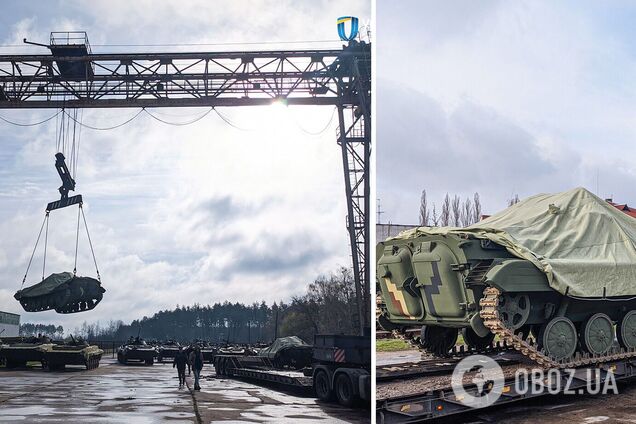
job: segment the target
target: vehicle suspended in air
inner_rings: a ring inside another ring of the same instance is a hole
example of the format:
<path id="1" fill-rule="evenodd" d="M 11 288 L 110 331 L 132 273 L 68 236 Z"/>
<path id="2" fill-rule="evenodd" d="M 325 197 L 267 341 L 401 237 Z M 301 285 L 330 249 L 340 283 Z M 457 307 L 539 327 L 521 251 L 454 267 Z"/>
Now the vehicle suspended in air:
<path id="1" fill-rule="evenodd" d="M 62 152 L 58 152 L 55 156 L 56 160 L 55 167 L 62 181 L 62 186 L 58 189 L 61 196 L 60 200 L 48 203 L 40 231 L 21 285 L 24 286 L 36 250 L 44 229 L 44 250 L 42 279 L 40 282 L 19 290 L 15 293 L 14 298 L 19 301 L 26 312 L 34 312 L 52 310 L 64 314 L 80 312 L 91 310 L 102 300 L 105 290 L 101 284 L 101 280 L 84 212 L 82 195 L 68 196 L 69 191 L 74 191 L 76 184 L 66 164 L 66 158 Z M 75 266 L 72 272 L 53 273 L 45 278 L 45 271 L 49 221 L 49 212 L 74 205 L 78 205 L 77 227 L 75 253 Z M 77 275 L 77 261 L 80 225 L 80 216 L 83 220 L 96 271 L 96 278 Z M 68 120 L 65 128 L 63 117 L 60 132 L 62 138 L 65 130 L 69 134 L 68 125 Z M 62 110 L 63 116 L 67 117 L 75 122 L 77 118 Z M 75 131 L 73 131 L 73 147 L 70 154 L 75 156 Z M 75 161 L 76 166 L 76 157 L 72 157 Z"/>

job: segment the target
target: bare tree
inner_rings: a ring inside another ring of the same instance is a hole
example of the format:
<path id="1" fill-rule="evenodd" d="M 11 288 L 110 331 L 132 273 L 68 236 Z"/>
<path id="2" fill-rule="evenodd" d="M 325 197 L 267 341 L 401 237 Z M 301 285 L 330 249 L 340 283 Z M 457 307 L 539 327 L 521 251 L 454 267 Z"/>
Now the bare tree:
<path id="1" fill-rule="evenodd" d="M 435 227 L 439 226 L 439 218 L 437 214 L 436 207 L 437 206 L 433 203 L 431 218 L 431 225 Z"/>
<path id="2" fill-rule="evenodd" d="M 480 201 L 480 197 L 478 193 L 476 192 L 474 193 L 473 202 L 473 223 L 479 222 L 481 218 L 482 212 Z"/>
<path id="3" fill-rule="evenodd" d="M 428 209 L 426 190 L 422 190 L 420 206 L 419 215 L 420 221 L 420 225 L 423 226 L 429 226 L 430 224 L 430 213 Z"/>
<path id="4" fill-rule="evenodd" d="M 442 204 L 442 208 L 440 216 L 440 225 L 443 226 L 448 226 L 450 222 L 451 213 L 450 208 L 450 198 L 448 193 L 447 193 L 444 199 Z"/>
<path id="5" fill-rule="evenodd" d="M 461 225 L 461 200 L 459 196 L 455 195 L 452 200 L 451 204 L 452 220 L 453 226 L 458 227 Z"/>
<path id="6" fill-rule="evenodd" d="M 472 224 L 473 216 L 473 210 L 472 203 L 469 197 L 464 202 L 462 210 L 461 219 L 462 217 L 462 227 L 466 227 Z"/>
<path id="7" fill-rule="evenodd" d="M 518 194 L 514 194 L 514 196 L 509 199 L 508 200 L 508 207 L 512 206 L 520 202 L 520 200 Z"/>

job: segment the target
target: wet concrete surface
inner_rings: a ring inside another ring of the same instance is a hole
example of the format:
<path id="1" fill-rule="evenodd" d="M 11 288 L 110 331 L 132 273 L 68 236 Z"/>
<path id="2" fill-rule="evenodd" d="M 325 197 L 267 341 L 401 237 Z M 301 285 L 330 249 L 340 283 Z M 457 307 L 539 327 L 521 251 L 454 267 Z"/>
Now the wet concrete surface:
<path id="1" fill-rule="evenodd" d="M 103 359 L 99 368 L 89 371 L 78 368 L 71 368 L 62 372 L 51 372 L 36 368 L 21 370 L 10 370 L 0 369 L 0 422 L 27 422 L 32 423 L 74 422 L 109 423 L 154 423 L 158 422 L 181 423 L 215 422 L 236 423 L 285 422 L 320 423 L 359 423 L 370 422 L 368 409 L 347 409 L 335 404 L 323 404 L 307 394 L 282 392 L 241 381 L 228 379 L 217 379 L 211 366 L 204 368 L 200 392 L 191 392 L 188 388 L 178 389 L 177 373 L 170 364 L 157 364 L 153 366 L 135 365 L 123 366 L 110 359 Z M 193 387 L 192 378 L 188 376 L 188 386 Z"/>

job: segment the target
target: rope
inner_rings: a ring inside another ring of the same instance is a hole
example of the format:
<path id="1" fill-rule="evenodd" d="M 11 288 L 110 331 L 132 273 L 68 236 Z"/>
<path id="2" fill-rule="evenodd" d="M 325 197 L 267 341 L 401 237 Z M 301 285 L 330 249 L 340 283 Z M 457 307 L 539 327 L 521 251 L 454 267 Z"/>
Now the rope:
<path id="1" fill-rule="evenodd" d="M 212 106 L 211 108 L 200 116 L 194 119 L 187 122 L 180 123 L 172 122 L 167 121 L 157 117 L 150 112 L 144 108 L 144 109 L 141 110 L 144 111 L 150 116 L 154 119 L 165 124 L 176 126 L 183 126 L 192 124 L 202 119 L 210 113 L 213 109 Z"/>
<path id="2" fill-rule="evenodd" d="M 75 276 L 77 272 L 77 266 L 78 248 L 79 236 L 80 218 L 81 204 L 78 209 L 77 227 L 76 234 L 76 246 L 75 251 L 74 266 L 73 275 Z"/>
<path id="3" fill-rule="evenodd" d="M 48 221 L 48 212 L 47 212 L 41 226 L 36 242 L 29 261 L 28 264 L 20 289 L 23 287 L 27 277 L 28 272 L 32 263 L 33 258 L 41 237 L 42 232 L 44 228 L 45 223 Z"/>
<path id="4" fill-rule="evenodd" d="M 215 108 L 213 108 L 213 109 L 218 116 L 227 124 L 235 128 L 236 129 L 243 131 L 254 131 L 254 129 L 252 129 L 242 128 L 232 123 L 229 119 L 224 116 Z"/>
<path id="5" fill-rule="evenodd" d="M 305 133 L 312 136 L 319 136 L 323 134 L 328 130 L 332 123 L 337 109 L 338 108 L 334 107 L 330 118 L 326 125 L 319 131 L 317 132 L 312 132 L 304 129 L 293 116 L 292 116 L 295 123 L 300 130 Z"/>
<path id="6" fill-rule="evenodd" d="M 0 115 L 0 120 L 1 120 L 9 124 L 22 127 L 29 127 L 39 125 L 47 122 L 58 116 L 61 112 L 62 111 L 58 111 L 57 113 L 41 121 L 36 122 L 32 123 L 20 123 L 9 120 L 1 116 Z"/>
<path id="7" fill-rule="evenodd" d="M 44 250 L 43 263 L 42 280 L 44 280 L 45 276 L 46 259 L 48 240 L 48 235 L 49 219 L 49 214 L 47 211 L 46 216 L 46 226 L 45 237 Z"/>
<path id="8" fill-rule="evenodd" d="M 98 268 L 91 239 L 86 221 L 85 215 L 83 209 L 83 208 L 80 204 L 80 208 L 81 212 L 84 222 L 89 244 L 94 262 L 96 268 L 97 278 L 101 283 L 101 279 Z"/>
<path id="9" fill-rule="evenodd" d="M 110 127 L 97 127 L 86 124 L 73 118 L 69 116 L 67 112 L 65 112 L 65 114 L 78 123 L 81 127 L 85 127 L 94 130 L 104 131 L 111 130 L 121 127 L 129 123 L 139 116 L 144 110 L 144 108 L 142 108 L 132 117 L 124 122 L 121 123 Z"/>

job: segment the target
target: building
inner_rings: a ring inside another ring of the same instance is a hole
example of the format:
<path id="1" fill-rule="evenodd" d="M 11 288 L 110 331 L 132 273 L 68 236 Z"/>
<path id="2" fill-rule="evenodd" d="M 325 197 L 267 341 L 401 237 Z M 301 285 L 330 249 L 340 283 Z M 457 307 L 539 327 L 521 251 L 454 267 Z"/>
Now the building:
<path id="1" fill-rule="evenodd" d="M 609 204 L 613 206 L 619 210 L 632 217 L 636 218 L 636 208 L 631 208 L 626 204 L 615 204 L 611 198 L 609 199 L 605 199 Z"/>
<path id="2" fill-rule="evenodd" d="M 20 316 L 21 315 L 5 312 L 0 311 L 0 338 L 5 337 L 15 337 L 19 336 Z"/>

